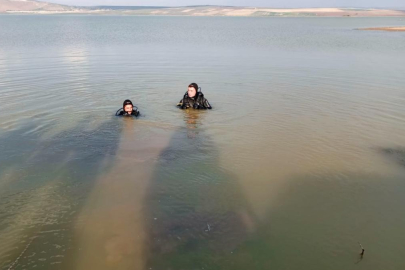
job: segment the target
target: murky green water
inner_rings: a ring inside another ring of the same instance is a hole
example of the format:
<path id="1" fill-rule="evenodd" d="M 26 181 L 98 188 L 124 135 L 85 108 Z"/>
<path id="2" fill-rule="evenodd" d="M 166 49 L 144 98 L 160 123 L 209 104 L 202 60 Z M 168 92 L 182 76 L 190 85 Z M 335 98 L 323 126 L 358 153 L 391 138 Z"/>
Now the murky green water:
<path id="1" fill-rule="evenodd" d="M 405 33 L 359 31 L 355 28 L 404 25 L 400 18 L 233 18 L 52 16 L 0 16 L 0 269 L 314 269 L 403 269 L 405 246 L 405 76 Z M 215 110 L 206 112 L 184 112 L 175 107 L 191 82 L 198 82 Z M 114 114 L 125 98 L 131 98 L 143 114 L 136 120 L 114 118 Z M 365 248 L 365 255 L 361 260 L 359 241 Z"/>

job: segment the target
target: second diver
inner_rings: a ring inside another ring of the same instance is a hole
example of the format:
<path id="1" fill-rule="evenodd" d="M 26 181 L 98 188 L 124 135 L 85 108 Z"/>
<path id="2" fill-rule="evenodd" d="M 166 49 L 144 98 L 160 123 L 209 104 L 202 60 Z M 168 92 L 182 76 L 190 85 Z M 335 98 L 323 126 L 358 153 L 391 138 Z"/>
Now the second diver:
<path id="1" fill-rule="evenodd" d="M 190 108 L 195 109 L 201 109 L 205 110 L 208 109 L 212 109 L 212 107 L 201 91 L 197 91 L 200 89 L 196 83 L 191 83 L 188 87 L 188 91 L 186 92 L 184 96 L 177 105 L 180 109 L 186 109 Z"/>

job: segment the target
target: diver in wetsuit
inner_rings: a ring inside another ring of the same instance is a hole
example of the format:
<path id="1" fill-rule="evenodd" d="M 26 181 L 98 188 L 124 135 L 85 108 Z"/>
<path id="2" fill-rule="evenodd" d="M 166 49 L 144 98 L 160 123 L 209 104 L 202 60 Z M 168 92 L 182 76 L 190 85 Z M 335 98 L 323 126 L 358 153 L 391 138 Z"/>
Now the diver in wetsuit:
<path id="1" fill-rule="evenodd" d="M 139 116 L 140 112 L 139 112 L 137 107 L 133 105 L 133 103 L 129 100 L 125 100 L 123 103 L 123 107 L 119 109 L 116 113 L 116 116 L 132 116 L 136 117 Z"/>
<path id="2" fill-rule="evenodd" d="M 180 109 L 186 109 L 190 108 L 197 109 L 204 109 L 202 110 L 208 109 L 212 109 L 212 108 L 208 101 L 204 96 L 204 94 L 200 91 L 198 91 L 199 87 L 196 83 L 192 83 L 188 86 L 188 90 L 187 92 L 177 105 Z"/>

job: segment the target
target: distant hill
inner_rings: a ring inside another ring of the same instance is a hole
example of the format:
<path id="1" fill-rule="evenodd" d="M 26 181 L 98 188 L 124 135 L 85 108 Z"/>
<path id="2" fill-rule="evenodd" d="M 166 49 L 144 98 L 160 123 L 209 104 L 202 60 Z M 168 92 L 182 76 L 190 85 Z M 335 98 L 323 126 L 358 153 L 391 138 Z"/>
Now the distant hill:
<path id="1" fill-rule="evenodd" d="M 29 0 L 0 0 L 0 13 L 27 12 L 34 13 L 39 12 L 52 12 L 56 13 L 63 12 L 73 12 L 80 11 L 80 9 L 68 6 L 61 5 L 44 2 Z"/>
<path id="2" fill-rule="evenodd" d="M 40 14 L 88 14 L 111 15 L 126 15 L 171 16 L 245 16 L 268 17 L 302 17 L 306 16 L 319 17 L 373 17 L 396 16 L 405 16 L 405 11 L 397 10 L 372 9 L 338 8 L 311 8 L 289 9 L 256 8 L 252 7 L 209 6 L 168 7 L 106 6 L 84 7 L 75 7 L 48 3 L 39 1 L 29 0 L 0 0 L 0 13 L 17 13 Z"/>
<path id="3" fill-rule="evenodd" d="M 170 7 L 165 7 L 147 6 L 96 6 L 92 7 L 86 7 L 92 10 L 96 10 L 100 9 L 107 10 L 144 10 L 159 9 L 163 9 L 168 8 Z"/>

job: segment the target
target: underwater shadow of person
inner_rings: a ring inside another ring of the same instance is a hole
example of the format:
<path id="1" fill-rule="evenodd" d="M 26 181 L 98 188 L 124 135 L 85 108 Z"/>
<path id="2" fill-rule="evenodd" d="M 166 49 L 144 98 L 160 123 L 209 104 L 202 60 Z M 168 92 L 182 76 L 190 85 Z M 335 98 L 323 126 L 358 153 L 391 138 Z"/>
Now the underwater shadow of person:
<path id="1" fill-rule="evenodd" d="M 147 191 L 144 202 L 146 222 L 146 240 L 144 254 L 146 261 L 145 269 L 200 269 L 206 267 L 206 269 L 231 269 L 233 265 L 232 257 L 234 252 L 242 242 L 246 241 L 254 223 L 254 218 L 240 188 L 237 177 L 231 174 L 219 164 L 219 152 L 210 136 L 201 127 L 201 112 L 185 112 L 185 120 L 187 127 L 179 129 L 173 135 L 168 146 L 160 155 Z"/>

